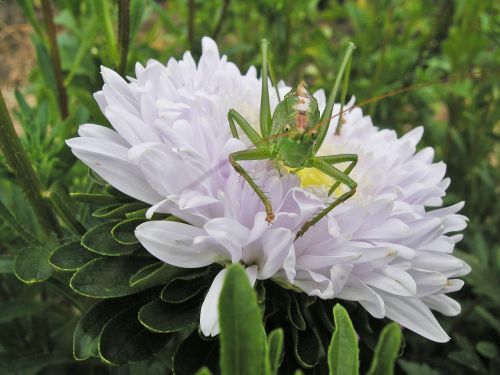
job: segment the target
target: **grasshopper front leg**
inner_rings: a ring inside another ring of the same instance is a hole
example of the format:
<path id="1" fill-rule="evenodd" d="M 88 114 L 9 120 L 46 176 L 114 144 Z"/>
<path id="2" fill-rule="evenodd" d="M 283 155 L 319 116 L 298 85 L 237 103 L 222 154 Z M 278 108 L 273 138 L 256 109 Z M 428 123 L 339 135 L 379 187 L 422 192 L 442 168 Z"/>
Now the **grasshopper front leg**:
<path id="1" fill-rule="evenodd" d="M 335 164 L 347 162 L 351 162 L 343 172 L 343 173 L 347 175 L 353 170 L 356 165 L 358 161 L 358 155 L 354 154 L 339 154 L 337 155 L 322 156 L 316 157 L 319 159 L 329 164 Z M 329 191 L 328 195 L 330 196 L 338 187 L 342 182 L 338 179 L 332 186 Z"/>
<path id="2" fill-rule="evenodd" d="M 331 192 L 333 187 L 338 186 L 337 183 L 342 183 L 349 187 L 349 191 L 343 194 L 327 207 L 318 214 L 304 224 L 296 235 L 296 239 L 303 235 L 310 227 L 314 225 L 336 207 L 354 195 L 357 187 L 357 183 L 349 177 L 346 173 L 341 171 L 332 165 L 328 164 L 327 159 L 330 163 L 335 162 L 344 162 L 349 160 L 343 160 L 339 161 L 335 160 L 335 156 L 326 156 L 322 157 L 313 157 L 308 161 L 307 166 L 310 167 L 315 168 L 338 181 L 330 189 Z M 357 162 L 357 156 L 356 157 L 351 164 Z M 341 157 L 344 155 L 336 155 Z"/>
<path id="3" fill-rule="evenodd" d="M 261 148 L 259 149 L 253 149 L 234 152 L 229 155 L 229 160 L 234 169 L 246 180 L 264 204 L 265 210 L 267 214 L 266 219 L 267 222 L 270 223 L 274 220 L 275 216 L 273 212 L 272 206 L 270 201 L 265 194 L 261 188 L 259 187 L 248 173 L 238 162 L 239 161 L 261 160 L 272 159 L 271 153 L 266 149 Z"/>

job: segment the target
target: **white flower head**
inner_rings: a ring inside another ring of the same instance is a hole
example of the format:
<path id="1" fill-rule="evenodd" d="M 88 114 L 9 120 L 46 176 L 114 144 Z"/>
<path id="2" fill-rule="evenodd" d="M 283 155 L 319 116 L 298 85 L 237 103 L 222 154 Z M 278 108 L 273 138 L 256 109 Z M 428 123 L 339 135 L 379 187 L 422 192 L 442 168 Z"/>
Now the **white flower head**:
<path id="1" fill-rule="evenodd" d="M 220 55 L 214 41 L 204 37 L 202 57 L 197 65 L 188 51 L 179 62 L 171 58 L 166 66 L 152 59 L 144 66 L 136 64 L 136 78 L 122 79 L 115 71 L 102 67 L 104 86 L 94 97 L 114 129 L 92 124 L 80 125 L 78 137 L 66 141 L 74 154 L 110 184 L 127 195 L 151 205 L 147 217 L 157 212 L 173 214 L 187 223 L 151 220 L 137 227 L 136 236 L 144 247 L 157 258 L 171 265 L 190 268 L 239 262 L 245 264 L 249 280 L 279 279 L 311 295 L 326 299 L 337 298 L 359 302 L 375 318 L 387 317 L 431 340 L 444 342 L 449 339 L 430 310 L 453 316 L 460 312 L 460 305 L 446 294 L 461 289 L 463 282 L 457 278 L 470 272 L 469 266 L 452 255 L 455 244 L 463 237 L 457 233 L 466 227 L 466 217 L 457 214 L 463 203 L 439 209 L 450 181 L 445 177 L 446 164 L 433 162 L 434 151 L 430 148 L 415 152 L 424 129 L 418 127 L 399 139 L 393 130 L 379 130 L 358 108 L 346 113 L 341 135 L 334 134 L 337 119 L 333 119 L 326 139 L 319 151 L 323 155 L 345 153 L 357 154 L 359 161 L 350 175 L 359 185 L 356 194 L 331 212 L 295 242 L 295 236 L 303 224 L 324 207 L 330 181 L 318 172 L 304 170 L 296 175 L 278 173 L 272 161 L 244 162 L 244 166 L 271 200 L 277 218 L 268 225 L 262 203 L 249 185 L 228 163 L 228 153 L 253 147 L 249 141 L 235 139 L 231 135 L 227 118 L 228 109 L 234 108 L 256 127 L 259 117 L 261 83 L 253 66 L 244 76 L 235 65 Z M 205 336 L 218 334 L 217 303 L 224 277 L 224 269 L 214 280 L 202 305 L 200 326 Z M 322 110 L 325 105 L 324 91 L 314 93 Z M 270 95 L 272 111 L 278 103 L 277 96 Z M 278 87 L 282 95 L 290 90 L 282 82 Z"/>

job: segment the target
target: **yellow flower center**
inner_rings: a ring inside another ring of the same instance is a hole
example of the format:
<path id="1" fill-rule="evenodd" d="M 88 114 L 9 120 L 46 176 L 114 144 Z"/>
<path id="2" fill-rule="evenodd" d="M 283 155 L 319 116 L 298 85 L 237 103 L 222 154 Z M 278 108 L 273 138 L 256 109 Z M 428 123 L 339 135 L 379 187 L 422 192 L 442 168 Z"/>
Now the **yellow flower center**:
<path id="1" fill-rule="evenodd" d="M 323 186 L 327 188 L 334 184 L 335 180 L 318 170 L 314 168 L 305 168 L 295 173 L 299 178 L 301 182 L 301 187 L 319 187 Z"/>

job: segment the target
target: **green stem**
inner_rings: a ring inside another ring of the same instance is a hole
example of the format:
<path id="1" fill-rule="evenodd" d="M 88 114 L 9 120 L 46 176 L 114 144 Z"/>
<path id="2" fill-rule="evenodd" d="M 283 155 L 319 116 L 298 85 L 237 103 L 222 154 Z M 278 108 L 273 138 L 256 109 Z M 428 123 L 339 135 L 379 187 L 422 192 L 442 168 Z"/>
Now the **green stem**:
<path id="1" fill-rule="evenodd" d="M 119 0 L 118 5 L 118 16 L 119 20 L 118 29 L 118 38 L 120 54 L 120 62 L 118 72 L 123 76 L 125 75 L 127 66 L 127 59 L 129 47 L 130 21 L 130 0 Z"/>
<path id="2" fill-rule="evenodd" d="M 50 0 L 42 0 L 42 9 L 47 31 L 50 47 L 52 63 L 56 83 L 58 100 L 61 117 L 65 120 L 68 116 L 68 101 L 66 89 L 64 85 L 63 73 L 62 72 L 60 56 L 57 41 L 56 30 L 53 18 L 53 14 Z"/>
<path id="3" fill-rule="evenodd" d="M 188 0 L 188 38 L 189 46 L 191 51 L 195 51 L 195 26 L 194 22 L 195 16 L 195 1 L 193 0 Z"/>
<path id="4" fill-rule="evenodd" d="M 216 40 L 222 29 L 223 24 L 226 18 L 228 9 L 230 4 L 230 0 L 224 0 L 223 3 L 221 12 L 220 16 L 213 33 L 212 36 L 213 39 Z"/>
<path id="5" fill-rule="evenodd" d="M 117 66 L 117 57 L 115 37 L 112 24 L 111 19 L 109 12 L 109 4 L 107 0 L 94 0 L 95 8 L 104 28 L 104 34 L 106 42 L 108 55 L 110 61 L 106 62 L 112 66 Z"/>
<path id="6" fill-rule="evenodd" d="M 5 156 L 7 162 L 13 171 L 19 184 L 32 207 L 37 218 L 43 228 L 48 232 L 55 232 L 59 237 L 62 233 L 55 216 L 48 203 L 43 199 L 40 181 L 32 167 L 29 159 L 16 133 L 10 116 L 7 109 L 1 90 L 0 91 L 0 147 Z"/>

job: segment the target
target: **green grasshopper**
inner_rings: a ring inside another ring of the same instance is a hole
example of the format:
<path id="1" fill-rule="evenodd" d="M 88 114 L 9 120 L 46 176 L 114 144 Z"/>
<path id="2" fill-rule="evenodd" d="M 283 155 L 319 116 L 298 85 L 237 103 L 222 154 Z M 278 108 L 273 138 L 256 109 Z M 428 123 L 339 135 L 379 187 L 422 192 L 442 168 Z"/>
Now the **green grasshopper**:
<path id="1" fill-rule="evenodd" d="M 303 225 L 297 234 L 296 238 L 302 236 L 310 227 L 314 225 L 336 207 L 354 195 L 356 191 L 357 184 L 349 175 L 358 161 L 358 156 L 354 154 L 343 154 L 323 156 L 316 156 L 325 138 L 332 115 L 334 103 L 343 76 L 340 117 L 343 111 L 354 44 L 349 43 L 326 105 L 325 109 L 320 117 L 317 99 L 309 92 L 304 82 L 300 83 L 281 100 L 278 93 L 279 103 L 271 117 L 270 103 L 268 88 L 268 67 L 273 81 L 273 70 L 268 61 L 268 42 L 264 39 L 261 44 L 262 71 L 261 75 L 262 83 L 260 114 L 260 135 L 235 109 L 229 109 L 228 118 L 232 136 L 239 139 L 236 123 L 256 148 L 234 152 L 229 155 L 229 160 L 234 169 L 248 182 L 263 203 L 267 214 L 265 220 L 271 224 L 275 217 L 271 203 L 269 199 L 244 168 L 237 162 L 255 160 L 273 160 L 278 169 L 282 165 L 288 167 L 294 173 L 304 168 L 314 168 L 336 180 L 329 190 L 330 196 L 340 184 L 346 185 L 349 189 Z M 335 164 L 350 162 L 344 171 L 338 169 Z M 339 117 L 339 127 L 342 121 Z"/>

